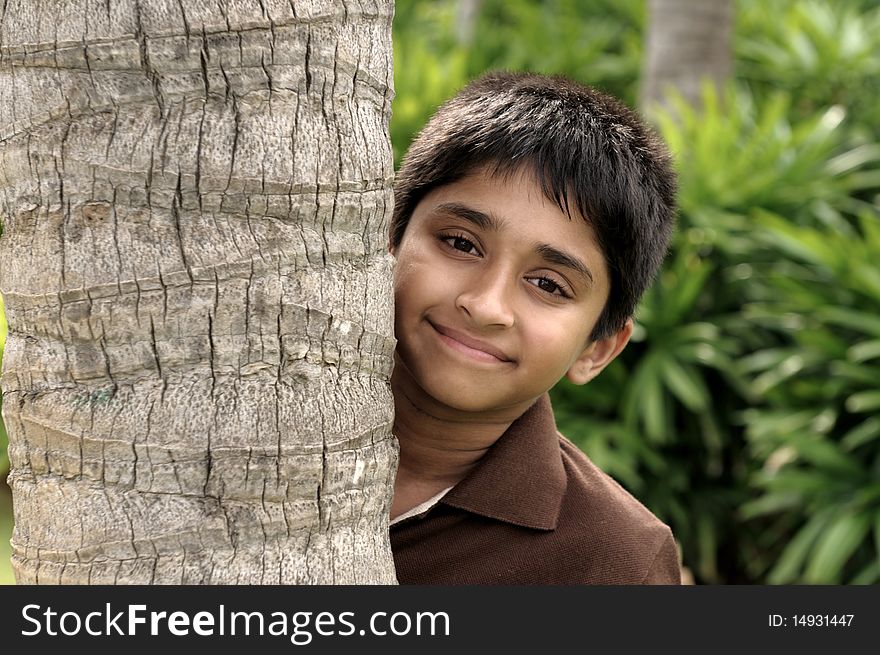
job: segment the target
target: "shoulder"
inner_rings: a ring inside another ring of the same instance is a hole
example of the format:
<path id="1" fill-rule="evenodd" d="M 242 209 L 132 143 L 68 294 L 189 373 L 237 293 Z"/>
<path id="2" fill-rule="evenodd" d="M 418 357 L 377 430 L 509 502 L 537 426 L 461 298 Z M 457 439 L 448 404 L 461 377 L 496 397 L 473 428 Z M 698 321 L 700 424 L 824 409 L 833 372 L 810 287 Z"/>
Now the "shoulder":
<path id="1" fill-rule="evenodd" d="M 614 584 L 680 584 L 680 574 L 677 546 L 670 529 L 639 501 L 616 481 L 592 462 L 586 454 L 562 435 L 557 433 L 562 460 L 566 475 L 566 489 L 556 529 L 575 545 L 589 543 L 593 558 L 607 568 L 609 583 Z"/>
<path id="2" fill-rule="evenodd" d="M 567 479 L 566 497 L 568 501 L 582 505 L 592 513 L 597 511 L 600 517 L 606 513 L 628 523 L 632 523 L 634 527 L 655 528 L 663 525 L 646 507 L 609 475 L 593 463 L 584 452 L 561 434 L 557 433 L 561 455 Z"/>

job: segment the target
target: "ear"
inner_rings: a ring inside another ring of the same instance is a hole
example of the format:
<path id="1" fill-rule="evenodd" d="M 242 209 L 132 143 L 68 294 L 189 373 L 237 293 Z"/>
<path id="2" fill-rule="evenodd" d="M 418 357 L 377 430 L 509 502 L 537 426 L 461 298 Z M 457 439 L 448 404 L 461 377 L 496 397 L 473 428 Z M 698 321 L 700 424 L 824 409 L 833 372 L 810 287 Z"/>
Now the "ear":
<path id="1" fill-rule="evenodd" d="M 596 377 L 599 373 L 619 355 L 627 344 L 633 332 L 633 319 L 628 319 L 622 328 L 611 336 L 591 342 L 567 371 L 566 377 L 575 384 L 582 385 Z"/>

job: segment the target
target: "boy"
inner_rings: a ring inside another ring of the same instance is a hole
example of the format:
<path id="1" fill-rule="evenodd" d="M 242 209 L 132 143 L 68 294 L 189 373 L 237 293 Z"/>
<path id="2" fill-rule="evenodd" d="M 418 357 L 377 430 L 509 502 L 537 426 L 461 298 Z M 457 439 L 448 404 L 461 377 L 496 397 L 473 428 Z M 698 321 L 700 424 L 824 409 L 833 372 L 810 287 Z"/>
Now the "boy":
<path id="1" fill-rule="evenodd" d="M 390 246 L 395 258 L 395 326 L 398 344 L 392 381 L 400 455 L 391 514 L 391 543 L 400 584 L 679 584 L 678 552 L 670 530 L 556 431 L 547 391 L 564 376 L 579 385 L 590 381 L 622 351 L 631 336 L 635 305 L 663 261 L 673 224 L 675 183 L 667 152 L 633 112 L 614 99 L 565 79 L 527 74 L 494 73 L 473 82 L 439 109 L 408 150 L 397 178 Z"/>

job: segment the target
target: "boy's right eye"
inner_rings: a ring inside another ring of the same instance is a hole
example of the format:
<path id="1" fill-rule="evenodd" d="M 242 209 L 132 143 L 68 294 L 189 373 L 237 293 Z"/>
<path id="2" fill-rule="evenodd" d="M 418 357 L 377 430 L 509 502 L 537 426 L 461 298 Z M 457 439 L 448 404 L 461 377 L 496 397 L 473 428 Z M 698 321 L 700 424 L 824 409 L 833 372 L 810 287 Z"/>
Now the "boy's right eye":
<path id="1" fill-rule="evenodd" d="M 473 242 L 461 235 L 448 234 L 450 235 L 440 235 L 440 240 L 453 249 L 467 254 L 471 254 L 479 256 L 480 254 Z"/>

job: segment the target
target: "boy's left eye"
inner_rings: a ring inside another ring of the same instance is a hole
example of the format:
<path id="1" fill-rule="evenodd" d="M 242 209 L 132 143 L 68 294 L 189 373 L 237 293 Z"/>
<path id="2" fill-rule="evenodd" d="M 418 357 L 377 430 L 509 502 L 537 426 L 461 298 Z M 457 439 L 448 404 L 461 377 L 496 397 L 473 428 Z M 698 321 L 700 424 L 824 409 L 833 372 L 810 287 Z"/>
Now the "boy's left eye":
<path id="1" fill-rule="evenodd" d="M 537 277 L 535 278 L 528 278 L 529 282 L 543 291 L 551 295 L 559 297 L 568 298 L 571 296 L 564 287 L 552 279 L 545 277 Z"/>

